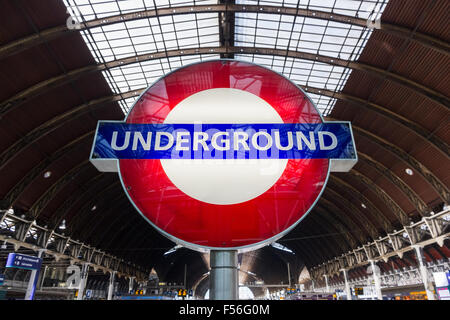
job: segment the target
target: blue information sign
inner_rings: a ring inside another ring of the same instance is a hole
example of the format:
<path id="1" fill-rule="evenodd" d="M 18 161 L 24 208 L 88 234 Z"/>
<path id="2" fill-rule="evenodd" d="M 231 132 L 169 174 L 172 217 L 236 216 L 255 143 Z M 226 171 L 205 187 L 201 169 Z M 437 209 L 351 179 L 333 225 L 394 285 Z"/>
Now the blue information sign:
<path id="1" fill-rule="evenodd" d="M 39 270 L 41 266 L 42 262 L 42 259 L 37 257 L 26 255 L 15 253 L 9 253 L 8 258 L 6 264 L 6 268 L 15 268 L 31 270 Z"/>

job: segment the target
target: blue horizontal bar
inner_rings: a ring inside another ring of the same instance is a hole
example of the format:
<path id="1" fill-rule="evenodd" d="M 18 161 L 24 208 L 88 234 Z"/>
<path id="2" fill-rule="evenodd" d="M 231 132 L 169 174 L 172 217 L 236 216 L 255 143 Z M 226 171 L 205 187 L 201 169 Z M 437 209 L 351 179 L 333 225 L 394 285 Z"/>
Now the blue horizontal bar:
<path id="1" fill-rule="evenodd" d="M 350 124 L 346 122 L 335 122 L 315 124 L 302 123 L 250 124 L 130 124 L 118 122 L 102 122 L 98 125 L 91 159 L 356 159 L 356 154 Z"/>

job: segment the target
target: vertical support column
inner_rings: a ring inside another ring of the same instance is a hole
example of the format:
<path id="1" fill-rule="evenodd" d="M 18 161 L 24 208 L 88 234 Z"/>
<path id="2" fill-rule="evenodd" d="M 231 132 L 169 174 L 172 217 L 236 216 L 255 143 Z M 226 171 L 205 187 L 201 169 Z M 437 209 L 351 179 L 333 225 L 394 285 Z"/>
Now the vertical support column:
<path id="1" fill-rule="evenodd" d="M 184 289 L 187 289 L 187 282 L 186 284 L 187 278 L 187 264 L 185 264 L 184 271 L 184 280 L 183 285 L 184 283 Z"/>
<path id="2" fill-rule="evenodd" d="M 133 293 L 134 282 L 134 278 L 136 277 L 130 277 L 129 282 L 129 288 L 128 293 L 131 294 Z"/>
<path id="3" fill-rule="evenodd" d="M 113 293 L 114 287 L 114 283 L 116 271 L 112 271 L 111 273 L 110 271 L 110 276 L 108 290 L 107 300 L 112 300 Z"/>
<path id="4" fill-rule="evenodd" d="M 432 291 L 433 291 L 432 284 L 428 282 L 428 271 L 425 264 L 426 262 L 424 258 L 423 252 L 423 248 L 419 246 L 415 245 L 411 247 L 413 247 L 415 251 L 419 264 L 419 268 L 422 280 L 427 296 L 428 300 L 435 300 L 435 297 Z"/>
<path id="5" fill-rule="evenodd" d="M 323 276 L 325 279 L 326 291 L 327 293 L 331 291 L 330 290 L 328 280 L 328 275 L 323 275 Z"/>
<path id="6" fill-rule="evenodd" d="M 380 275 L 380 271 L 378 267 L 373 260 L 370 260 L 370 261 L 372 272 L 374 279 L 376 296 L 378 300 L 382 300 L 381 284 Z"/>
<path id="7" fill-rule="evenodd" d="M 342 273 L 343 272 L 345 284 L 345 288 L 347 299 L 348 300 L 352 300 L 352 296 L 350 288 L 348 281 L 348 277 L 347 270 L 345 269 L 341 269 Z"/>
<path id="8" fill-rule="evenodd" d="M 290 289 L 291 287 L 291 282 L 290 269 L 290 265 L 288 261 L 287 263 L 287 267 L 288 279 L 288 283 Z"/>
<path id="9" fill-rule="evenodd" d="M 34 270 L 32 270 L 27 289 L 25 296 L 25 300 L 33 300 L 35 291 L 39 276 L 41 265 L 40 263 L 38 269 Z M 38 258 L 42 258 L 42 254 L 45 250 L 39 250 L 38 253 Z"/>
<path id="10" fill-rule="evenodd" d="M 238 293 L 238 289 L 237 250 L 211 250 L 210 255 L 210 264 L 211 268 L 210 275 L 210 300 L 238 300 L 239 296 Z"/>
<path id="11" fill-rule="evenodd" d="M 78 292 L 77 300 L 84 300 L 84 292 L 87 281 L 88 275 L 89 265 L 88 263 L 84 263 L 82 264 L 81 277 Z"/>
<path id="12" fill-rule="evenodd" d="M 38 288 L 38 289 L 42 289 L 42 288 L 45 278 L 47 272 L 48 266 L 46 266 L 48 265 L 44 266 L 44 271 L 41 277 L 40 278 L 40 282 Z"/>

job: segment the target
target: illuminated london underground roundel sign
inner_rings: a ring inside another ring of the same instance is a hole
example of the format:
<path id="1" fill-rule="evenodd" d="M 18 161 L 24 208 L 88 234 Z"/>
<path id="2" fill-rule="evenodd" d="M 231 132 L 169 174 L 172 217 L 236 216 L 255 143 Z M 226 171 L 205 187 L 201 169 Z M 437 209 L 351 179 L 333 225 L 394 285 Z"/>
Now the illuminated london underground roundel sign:
<path id="1" fill-rule="evenodd" d="M 276 240 L 293 228 L 313 207 L 325 186 L 330 171 L 349 171 L 357 159 L 350 122 L 325 122 L 308 96 L 288 79 L 266 68 L 249 63 L 231 60 L 215 60 L 182 67 L 157 81 L 139 97 L 124 121 L 99 121 L 90 160 L 101 171 L 118 172 L 125 191 L 130 200 L 143 217 L 162 233 L 177 243 L 196 250 L 223 249 L 252 250 Z"/>

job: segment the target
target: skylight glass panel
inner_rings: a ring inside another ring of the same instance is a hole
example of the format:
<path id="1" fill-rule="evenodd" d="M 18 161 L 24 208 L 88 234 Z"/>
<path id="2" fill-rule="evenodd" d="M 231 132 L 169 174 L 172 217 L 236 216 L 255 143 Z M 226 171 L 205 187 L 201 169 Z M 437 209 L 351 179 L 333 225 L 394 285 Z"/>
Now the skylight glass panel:
<path id="1" fill-rule="evenodd" d="M 217 14 L 211 13 L 203 13 L 201 14 L 186 14 L 175 16 L 169 16 L 157 18 L 148 18 L 97 27 L 82 31 L 82 36 L 92 52 L 96 61 L 100 63 L 137 55 L 170 50 L 176 50 L 186 48 L 196 48 L 200 46 L 219 46 L 219 36 L 218 19 Z"/>
<path id="2" fill-rule="evenodd" d="M 279 73 L 288 78 L 299 86 L 317 89 L 324 89 L 337 92 L 341 90 L 345 81 L 350 73 L 350 69 L 312 61 L 287 57 L 264 55 L 236 54 L 235 58 L 242 61 L 248 61 L 271 69 Z M 310 94 L 309 95 L 319 110 L 324 116 L 328 115 L 334 105 L 336 99 L 324 95 Z"/>
<path id="3" fill-rule="evenodd" d="M 114 68 L 103 72 L 103 73 L 115 94 L 119 94 L 131 91 L 141 91 L 149 86 L 168 73 L 180 67 L 193 63 L 220 58 L 220 56 L 216 54 L 202 54 L 200 55 L 195 55 L 157 59 L 141 62 L 131 64 Z M 137 97 L 121 100 L 119 103 L 124 114 L 127 114 Z"/>
<path id="4" fill-rule="evenodd" d="M 342 23 L 313 18 L 295 17 L 285 15 L 254 13 L 236 13 L 236 19 L 235 46 L 270 47 L 272 48 L 305 52 L 350 60 L 356 60 L 359 56 L 367 40 L 371 33 L 371 29 L 363 27 Z"/>
<path id="5" fill-rule="evenodd" d="M 202 47 L 219 47 L 219 29 L 217 13 L 195 13 L 191 14 L 185 14 L 148 17 L 89 28 L 80 32 L 94 57 L 97 63 L 105 63 L 125 58 L 154 53 Z M 119 94 L 131 91 L 144 89 L 164 75 L 181 66 L 206 59 L 218 59 L 219 54 L 184 57 L 156 59 L 131 64 L 103 71 L 104 76 L 114 93 Z M 158 8 L 210 4 L 216 4 L 216 1 L 206 0 L 195 1 L 177 0 L 123 0 L 119 1 L 95 0 L 64 0 L 69 12 L 77 21 L 82 22 L 133 12 L 152 10 L 156 4 Z M 135 99 L 127 98 L 119 102 L 123 112 L 127 114 Z"/>
<path id="6" fill-rule="evenodd" d="M 291 7 L 329 12 L 356 17 L 367 19 L 370 17 L 372 19 L 376 19 L 380 17 L 384 8 L 388 1 L 386 0 L 366 0 L 362 1 L 358 0 L 281 0 L 263 1 L 265 0 L 237 0 L 236 4 L 259 5 L 263 5 L 278 6 L 282 5 L 286 7 Z"/>
<path id="7" fill-rule="evenodd" d="M 268 14 L 263 12 L 253 13 L 244 12 L 235 14 L 235 46 L 242 47 L 271 48 L 331 57 L 348 61 L 354 61 L 358 59 L 372 32 L 369 28 L 323 19 L 299 16 L 292 16 L 280 14 Z M 350 74 L 351 70 L 347 68 L 312 61 L 297 59 L 293 60 L 288 57 L 278 57 L 250 55 L 236 55 L 240 58 L 264 65 L 284 75 L 299 85 L 325 89 L 338 92 L 343 88 Z M 251 5 L 258 5 L 281 6 L 335 13 L 370 20 L 379 19 L 387 3 L 387 0 L 366 0 L 362 1 L 348 0 L 301 0 L 273 1 L 237 0 L 236 4 Z M 312 97 L 322 114 L 326 117 L 331 111 L 337 99 L 314 95 Z"/>
<path id="8" fill-rule="evenodd" d="M 219 47 L 219 13 L 208 13 L 188 13 L 137 18 L 132 21 L 123 21 L 108 25 L 103 25 L 79 31 L 91 51 L 97 63 L 105 63 L 129 57 L 192 48 Z M 301 52 L 350 61 L 354 61 L 358 59 L 372 32 L 370 28 L 318 18 L 266 13 L 262 9 L 259 13 L 235 12 L 234 46 L 238 47 L 265 48 Z M 320 89 L 328 90 L 327 95 L 311 95 L 324 117 L 330 113 L 336 100 L 329 93 L 342 90 L 351 72 L 348 68 L 284 56 L 236 54 L 235 58 L 260 64 L 282 74 L 303 87 L 309 87 L 316 92 Z M 181 66 L 206 59 L 219 58 L 217 54 L 155 59 L 131 64 L 104 71 L 103 74 L 114 93 L 119 94 L 136 90 L 142 90 L 167 73 Z M 162 8 L 210 4 L 215 6 L 218 2 L 214 0 L 63 0 L 69 12 L 77 21 L 84 22 L 128 13 L 146 11 Z M 255 5 L 282 6 L 331 13 L 372 20 L 379 19 L 388 0 L 288 0 L 280 1 L 236 0 L 236 4 Z M 128 96 L 118 103 L 126 114 L 134 100 Z"/>
<path id="9" fill-rule="evenodd" d="M 216 4 L 218 1 L 210 0 L 197 0 L 193 1 L 179 0 L 63 0 L 71 15 L 73 17 L 78 21 L 88 21 L 106 17 L 114 16 L 115 15 L 155 9 L 155 3 L 158 8 L 185 6 L 197 4 L 201 5 L 210 4 Z"/>

